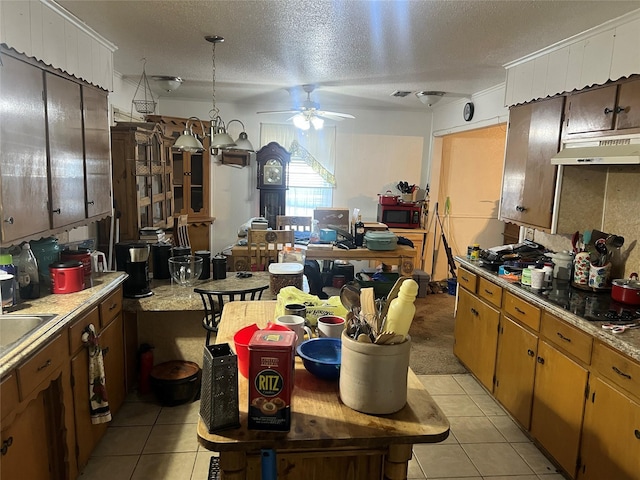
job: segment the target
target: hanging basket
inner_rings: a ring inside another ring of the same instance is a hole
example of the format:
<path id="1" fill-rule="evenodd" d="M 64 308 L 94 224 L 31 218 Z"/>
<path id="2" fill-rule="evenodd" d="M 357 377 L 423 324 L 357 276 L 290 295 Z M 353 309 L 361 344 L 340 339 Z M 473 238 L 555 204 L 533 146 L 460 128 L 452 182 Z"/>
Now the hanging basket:
<path id="1" fill-rule="evenodd" d="M 137 112 L 143 114 L 151 114 L 155 112 L 156 102 L 152 100 L 133 100 L 132 102 Z"/>
<path id="2" fill-rule="evenodd" d="M 143 65 L 143 71 L 132 100 L 132 104 L 138 113 L 145 114 L 152 114 L 155 112 L 155 108 L 157 104 L 153 96 L 146 74 L 145 66 L 146 62 Z M 140 97 L 136 98 L 141 87 Z"/>

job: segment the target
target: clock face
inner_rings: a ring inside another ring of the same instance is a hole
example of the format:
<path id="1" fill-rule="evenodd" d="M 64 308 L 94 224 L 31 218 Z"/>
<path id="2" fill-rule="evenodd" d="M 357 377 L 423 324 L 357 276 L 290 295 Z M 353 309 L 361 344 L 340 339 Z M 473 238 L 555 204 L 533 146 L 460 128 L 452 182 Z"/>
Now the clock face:
<path id="1" fill-rule="evenodd" d="M 465 121 L 469 121 L 473 118 L 474 110 L 474 104 L 471 102 L 469 102 L 465 104 L 463 112 L 464 119 Z"/>
<path id="2" fill-rule="evenodd" d="M 264 183 L 272 185 L 281 185 L 283 181 L 282 170 L 282 165 L 279 160 L 275 159 L 270 159 L 265 163 L 263 171 L 264 173 Z"/>

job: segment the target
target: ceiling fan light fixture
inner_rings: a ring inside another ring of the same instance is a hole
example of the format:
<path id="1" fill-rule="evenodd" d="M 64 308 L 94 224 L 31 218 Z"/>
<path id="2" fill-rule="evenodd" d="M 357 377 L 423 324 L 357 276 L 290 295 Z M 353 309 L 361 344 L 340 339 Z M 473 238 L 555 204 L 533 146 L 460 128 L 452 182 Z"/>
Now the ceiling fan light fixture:
<path id="1" fill-rule="evenodd" d="M 302 114 L 296 114 L 292 119 L 295 127 L 305 131 L 309 129 L 311 125 L 310 121 Z"/>
<path id="2" fill-rule="evenodd" d="M 429 107 L 433 106 L 435 104 L 440 101 L 445 94 L 445 92 L 441 91 L 419 91 L 415 93 L 415 94 L 421 102 Z"/>
<path id="3" fill-rule="evenodd" d="M 311 125 L 312 123 L 314 129 L 317 130 L 321 130 L 323 127 L 324 123 L 324 119 L 315 116 L 311 118 Z"/>

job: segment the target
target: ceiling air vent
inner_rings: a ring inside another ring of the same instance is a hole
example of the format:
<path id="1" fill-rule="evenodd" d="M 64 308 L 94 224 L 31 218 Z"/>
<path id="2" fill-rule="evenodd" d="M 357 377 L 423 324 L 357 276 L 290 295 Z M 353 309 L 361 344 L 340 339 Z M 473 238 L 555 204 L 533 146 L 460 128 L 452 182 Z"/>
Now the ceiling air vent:
<path id="1" fill-rule="evenodd" d="M 403 91 L 397 90 L 393 92 L 392 92 L 390 96 L 396 97 L 403 98 L 411 94 L 413 92 L 409 91 Z"/>

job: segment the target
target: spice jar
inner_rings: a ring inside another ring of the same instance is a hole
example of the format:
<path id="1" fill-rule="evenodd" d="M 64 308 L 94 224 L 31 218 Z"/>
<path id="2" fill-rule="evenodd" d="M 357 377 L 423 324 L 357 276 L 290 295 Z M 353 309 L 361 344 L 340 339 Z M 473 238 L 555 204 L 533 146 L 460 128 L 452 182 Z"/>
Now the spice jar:
<path id="1" fill-rule="evenodd" d="M 298 263 L 273 263 L 269 265 L 271 294 L 277 295 L 282 288 L 289 286 L 293 286 L 300 290 L 303 288 L 303 265 Z"/>
<path id="2" fill-rule="evenodd" d="M 480 256 L 480 247 L 478 243 L 474 243 L 472 248 L 471 255 L 471 260 L 479 260 Z"/>

